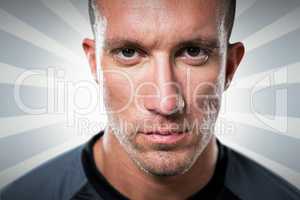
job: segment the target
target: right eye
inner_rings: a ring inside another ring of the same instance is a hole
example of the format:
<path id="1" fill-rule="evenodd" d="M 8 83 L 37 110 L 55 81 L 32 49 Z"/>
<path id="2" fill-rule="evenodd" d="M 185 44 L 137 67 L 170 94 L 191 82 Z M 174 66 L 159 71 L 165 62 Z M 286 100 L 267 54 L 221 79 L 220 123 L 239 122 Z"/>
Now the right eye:
<path id="1" fill-rule="evenodd" d="M 132 65 L 136 65 L 137 64 L 141 61 L 142 57 L 141 53 L 137 50 L 133 48 L 125 47 L 127 48 L 121 48 L 116 50 L 114 54 L 114 57 L 116 61 L 123 65 L 128 65 L 128 66 Z"/>
<path id="2" fill-rule="evenodd" d="M 123 58 L 126 59 L 131 59 L 136 57 L 137 55 L 138 57 L 138 53 L 135 49 L 131 48 L 123 48 L 125 49 L 121 49 L 119 52 L 118 56 Z"/>

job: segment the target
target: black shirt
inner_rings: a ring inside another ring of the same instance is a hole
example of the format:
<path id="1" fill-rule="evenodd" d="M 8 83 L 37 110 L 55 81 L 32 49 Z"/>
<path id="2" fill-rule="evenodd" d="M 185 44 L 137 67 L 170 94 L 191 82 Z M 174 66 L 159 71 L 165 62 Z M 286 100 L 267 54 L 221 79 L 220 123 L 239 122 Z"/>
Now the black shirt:
<path id="1" fill-rule="evenodd" d="M 93 147 L 96 142 L 103 134 L 103 131 L 92 138 L 89 142 L 58 157 L 33 170 L 8 186 L 1 192 L 0 200 L 31 200 L 35 199 L 52 200 L 124 200 L 128 199 L 114 188 L 106 179 L 96 167 L 93 157 Z M 207 185 L 189 198 L 192 200 L 200 199 L 217 200 L 246 200 L 250 199 L 295 200 L 300 200 L 300 192 L 294 187 L 278 176 L 246 157 L 236 152 L 217 141 L 219 150 L 217 163 L 214 174 Z"/>

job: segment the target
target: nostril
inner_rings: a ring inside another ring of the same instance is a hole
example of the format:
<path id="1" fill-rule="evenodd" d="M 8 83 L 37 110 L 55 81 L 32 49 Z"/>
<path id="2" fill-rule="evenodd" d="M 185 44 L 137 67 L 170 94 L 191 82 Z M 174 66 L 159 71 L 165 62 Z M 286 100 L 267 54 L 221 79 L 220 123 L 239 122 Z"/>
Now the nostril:
<path id="1" fill-rule="evenodd" d="M 176 97 L 166 97 L 162 99 L 160 103 L 160 107 L 163 112 L 171 112 L 176 109 L 177 105 L 177 102 Z"/>
<path id="2" fill-rule="evenodd" d="M 181 95 L 173 95 L 175 96 L 163 98 L 161 102 L 160 108 L 161 112 L 165 113 L 166 114 L 173 114 L 179 112 L 181 112 L 184 108 L 185 104 L 183 99 Z"/>
<path id="3" fill-rule="evenodd" d="M 144 99 L 143 105 L 144 109 L 151 112 L 155 114 L 166 115 L 172 115 L 176 113 L 180 113 L 184 110 L 185 106 L 185 103 L 182 96 L 180 95 L 175 95 L 171 96 L 162 98 L 155 97 L 157 98 L 148 98 Z"/>

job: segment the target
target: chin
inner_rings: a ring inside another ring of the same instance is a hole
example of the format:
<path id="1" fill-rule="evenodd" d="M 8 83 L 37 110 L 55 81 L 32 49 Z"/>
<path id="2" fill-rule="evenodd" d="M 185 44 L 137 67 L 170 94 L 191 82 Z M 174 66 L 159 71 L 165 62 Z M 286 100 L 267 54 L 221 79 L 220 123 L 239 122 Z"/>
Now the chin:
<path id="1" fill-rule="evenodd" d="M 131 159 L 138 167 L 140 169 L 148 174 L 159 177 L 174 176 L 183 174 L 189 171 L 207 146 L 213 134 L 209 132 L 200 134 L 195 132 L 192 132 L 190 137 L 178 144 L 167 145 L 148 143 L 143 140 L 138 140 L 138 135 L 134 134 L 129 134 L 123 135 L 119 132 L 114 132 L 116 136 L 120 143 Z"/>
<path id="2" fill-rule="evenodd" d="M 175 152 L 171 151 L 158 151 L 148 152 L 142 153 L 133 158 L 134 162 L 139 166 L 139 168 L 151 175 L 163 177 L 180 175 L 186 173 L 193 165 L 199 156 L 201 152 L 197 152 L 195 148 L 193 150 L 189 149 L 188 150 L 176 151 Z"/>

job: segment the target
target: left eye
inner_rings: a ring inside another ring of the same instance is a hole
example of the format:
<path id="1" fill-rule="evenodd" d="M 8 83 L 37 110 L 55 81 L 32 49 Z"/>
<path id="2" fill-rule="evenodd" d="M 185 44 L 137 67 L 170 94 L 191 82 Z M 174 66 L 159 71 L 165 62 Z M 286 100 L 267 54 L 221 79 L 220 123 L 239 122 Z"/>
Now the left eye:
<path id="1" fill-rule="evenodd" d="M 199 47 L 195 46 L 191 46 L 183 49 L 179 52 L 179 56 L 178 59 L 181 60 L 187 64 L 195 66 L 203 65 L 204 64 L 208 61 L 209 55 L 209 53 L 205 50 Z"/>
<path id="2" fill-rule="evenodd" d="M 199 54 L 200 52 L 201 54 L 201 49 L 197 47 L 188 47 L 186 50 L 186 52 L 189 56 L 194 57 L 198 56 Z"/>
<path id="3" fill-rule="evenodd" d="M 205 51 L 198 47 L 186 47 L 188 48 L 184 49 L 182 53 L 184 54 L 182 55 L 190 58 L 198 58 L 206 55 Z"/>

